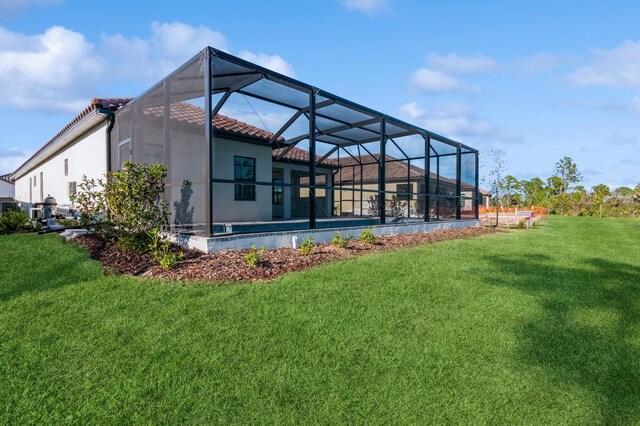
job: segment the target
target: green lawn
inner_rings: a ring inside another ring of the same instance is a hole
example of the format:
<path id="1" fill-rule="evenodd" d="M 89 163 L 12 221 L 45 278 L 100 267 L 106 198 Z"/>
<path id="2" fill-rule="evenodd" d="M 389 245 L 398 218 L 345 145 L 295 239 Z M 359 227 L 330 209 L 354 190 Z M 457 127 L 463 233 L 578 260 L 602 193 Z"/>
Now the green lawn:
<path id="1" fill-rule="evenodd" d="M 552 217 L 542 228 L 440 243 L 341 262 L 290 275 L 269 284 L 188 285 L 118 276 L 102 277 L 100 267 L 77 248 L 61 242 L 56 236 L 0 236 L 0 424 L 19 424 L 334 423 L 421 423 L 640 424 L 640 220 Z"/>

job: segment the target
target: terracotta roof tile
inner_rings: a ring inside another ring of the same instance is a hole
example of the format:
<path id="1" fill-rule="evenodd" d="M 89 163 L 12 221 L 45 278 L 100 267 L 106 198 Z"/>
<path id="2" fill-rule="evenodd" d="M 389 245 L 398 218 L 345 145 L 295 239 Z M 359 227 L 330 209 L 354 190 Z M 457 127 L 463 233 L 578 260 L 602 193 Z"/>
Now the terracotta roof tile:
<path id="1" fill-rule="evenodd" d="M 238 135 L 253 137 L 264 141 L 268 141 L 273 137 L 273 133 L 267 131 L 241 121 L 226 116 L 218 113 L 214 118 L 214 127 L 216 130 Z M 172 103 L 170 108 L 171 118 L 172 119 L 200 126 L 204 126 L 204 111 L 201 107 L 184 102 Z M 152 115 L 159 118 L 164 116 L 164 105 L 150 107 L 144 108 L 143 114 L 148 115 Z M 282 137 L 277 140 L 283 140 Z"/>

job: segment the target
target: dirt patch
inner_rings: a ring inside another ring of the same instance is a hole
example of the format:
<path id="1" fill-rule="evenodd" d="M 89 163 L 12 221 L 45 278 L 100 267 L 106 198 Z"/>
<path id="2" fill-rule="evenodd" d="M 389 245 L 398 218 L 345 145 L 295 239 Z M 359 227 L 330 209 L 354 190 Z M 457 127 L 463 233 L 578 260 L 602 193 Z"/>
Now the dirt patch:
<path id="1" fill-rule="evenodd" d="M 394 236 L 378 237 L 376 244 L 367 244 L 354 240 L 350 241 L 345 249 L 325 244 L 317 244 L 312 255 L 302 256 L 297 249 L 287 248 L 259 251 L 260 264 L 254 267 L 247 265 L 243 257 L 249 250 L 229 250 L 206 254 L 193 250 L 188 250 L 175 246 L 174 250 L 184 252 L 184 258 L 173 269 L 166 271 L 159 268 L 148 253 L 140 254 L 125 252 L 112 243 L 101 240 L 91 234 L 77 237 L 73 241 L 87 248 L 91 257 L 102 263 L 106 270 L 141 276 L 193 281 L 244 281 L 271 280 L 285 273 L 307 269 L 313 266 L 336 260 L 353 258 L 367 253 L 378 252 L 452 239 L 467 238 L 496 232 L 495 228 L 479 227 L 469 227 L 460 229 L 436 231 L 427 233 L 406 234 Z"/>

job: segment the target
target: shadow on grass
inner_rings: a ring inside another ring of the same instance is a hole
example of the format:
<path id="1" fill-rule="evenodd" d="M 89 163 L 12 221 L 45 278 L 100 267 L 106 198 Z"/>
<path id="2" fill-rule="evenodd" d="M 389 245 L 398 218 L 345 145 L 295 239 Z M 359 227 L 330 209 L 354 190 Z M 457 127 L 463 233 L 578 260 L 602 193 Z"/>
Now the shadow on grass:
<path id="1" fill-rule="evenodd" d="M 601 404 L 599 408 L 604 423 L 626 423 L 640 419 L 640 340 L 637 330 L 640 325 L 640 268 L 633 265 L 596 258 L 588 258 L 573 267 L 552 265 L 547 255 L 523 257 L 512 255 L 485 256 L 494 267 L 495 272 L 486 277 L 488 284 L 517 289 L 538 299 L 542 310 L 540 314 L 521 324 L 518 330 L 521 361 L 541 369 L 555 381 L 570 386 L 578 385 L 596 395 Z"/>

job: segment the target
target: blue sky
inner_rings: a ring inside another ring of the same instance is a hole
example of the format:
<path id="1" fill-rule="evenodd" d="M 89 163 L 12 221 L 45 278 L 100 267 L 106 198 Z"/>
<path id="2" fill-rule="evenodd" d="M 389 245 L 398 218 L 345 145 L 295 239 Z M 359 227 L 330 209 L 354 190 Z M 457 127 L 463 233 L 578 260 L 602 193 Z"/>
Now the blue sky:
<path id="1" fill-rule="evenodd" d="M 607 2 L 579 1 L 514 3 L 509 1 L 469 1 L 429 2 L 406 0 L 357 0 L 202 2 L 185 0 L 178 2 L 115 1 L 107 3 L 61 0 L 0 0 L 0 127 L 0 174 L 9 172 L 56 133 L 94 97 L 136 96 L 208 44 L 287 74 L 344 97 L 477 147 L 483 154 L 495 148 L 502 151 L 509 172 L 520 178 L 549 177 L 557 161 L 566 154 L 574 158 L 584 176 L 584 185 L 635 186 L 640 180 L 640 35 L 637 23 L 640 3 L 628 1 Z"/>

